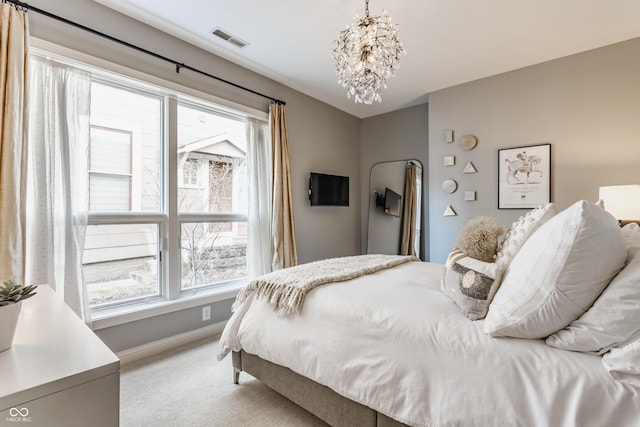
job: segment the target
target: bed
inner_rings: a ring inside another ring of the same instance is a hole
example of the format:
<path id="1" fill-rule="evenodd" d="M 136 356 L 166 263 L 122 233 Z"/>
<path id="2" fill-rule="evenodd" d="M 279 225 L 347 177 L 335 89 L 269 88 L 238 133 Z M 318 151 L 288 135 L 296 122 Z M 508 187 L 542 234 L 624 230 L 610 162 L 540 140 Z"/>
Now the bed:
<path id="1" fill-rule="evenodd" d="M 235 382 L 242 370 L 249 373 L 333 426 L 501 426 L 571 426 L 638 425 L 640 421 L 640 374 L 633 365 L 639 365 L 639 291 L 631 291 L 630 304 L 622 309 L 632 313 L 631 327 L 614 343 L 594 351 L 564 349 L 580 343 L 579 337 L 589 319 L 580 323 L 601 299 L 605 302 L 611 283 L 632 267 L 634 254 L 622 232 L 615 230 L 622 238 L 608 236 L 607 251 L 616 252 L 613 248 L 622 240 L 623 262 L 602 279 L 607 282 L 585 309 L 560 331 L 537 338 L 519 337 L 489 330 L 497 324 L 495 315 L 484 313 L 476 320 L 471 320 L 462 303 L 445 290 L 444 279 L 450 266 L 410 259 L 395 265 L 346 280 L 332 281 L 308 289 L 301 309 L 294 314 L 274 311 L 277 301 L 251 292 L 239 300 L 220 340 L 217 356 L 220 360 L 232 352 Z M 519 275 L 510 268 L 527 269 L 518 267 L 516 252 L 524 251 L 530 263 L 536 263 L 527 244 L 547 237 L 533 238 L 541 231 L 558 234 L 554 226 L 566 229 L 566 224 L 555 224 L 552 217 L 565 215 L 555 212 L 547 219 L 538 211 L 526 217 L 536 225 L 520 235 L 517 250 L 509 252 L 509 244 L 503 244 L 502 251 L 510 262 L 501 265 L 499 290 L 489 289 L 484 302 L 489 313 L 509 299 L 510 277 Z M 578 240 L 598 245 L 598 238 L 582 234 Z M 640 227 L 631 233 L 640 249 Z M 568 337 L 566 333 L 576 321 L 579 331 Z M 587 217 L 595 212 L 592 206 L 583 204 Z M 630 280 L 638 289 L 638 276 L 634 272 Z M 512 226 L 512 231 L 527 221 L 523 218 Z M 612 298 L 620 299 L 619 286 Z M 592 234 L 593 226 L 580 228 Z M 573 237 L 572 252 L 579 245 Z M 524 299 L 533 299 L 525 291 Z"/>

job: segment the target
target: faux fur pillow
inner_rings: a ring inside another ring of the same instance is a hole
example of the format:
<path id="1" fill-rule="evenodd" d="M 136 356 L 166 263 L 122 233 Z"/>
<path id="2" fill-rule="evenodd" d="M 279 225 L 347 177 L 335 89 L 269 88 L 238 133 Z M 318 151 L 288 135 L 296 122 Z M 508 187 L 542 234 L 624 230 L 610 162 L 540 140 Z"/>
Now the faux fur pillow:
<path id="1" fill-rule="evenodd" d="M 495 219 L 488 217 L 477 217 L 468 221 L 459 234 L 454 247 L 469 257 L 490 263 L 494 261 L 498 244 L 498 237 L 502 234 L 503 230 L 501 226 Z"/>

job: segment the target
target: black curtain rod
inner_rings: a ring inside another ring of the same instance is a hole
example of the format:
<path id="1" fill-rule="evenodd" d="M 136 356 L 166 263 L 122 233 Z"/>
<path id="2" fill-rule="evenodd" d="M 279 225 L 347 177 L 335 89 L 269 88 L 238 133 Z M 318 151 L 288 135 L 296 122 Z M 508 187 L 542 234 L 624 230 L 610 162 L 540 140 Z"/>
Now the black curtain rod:
<path id="1" fill-rule="evenodd" d="M 107 39 L 146 54 L 173 64 L 176 68 L 176 73 L 179 73 L 182 68 L 189 70 L 251 93 L 270 100 L 276 104 L 286 105 L 286 102 L 261 93 L 251 89 L 232 82 L 211 74 L 185 64 L 130 43 L 93 29 L 59 16 L 17 0 L 2 0 L 3 3 L 10 3 L 14 5 L 18 8 L 27 11 L 32 11 L 72 26 Z"/>

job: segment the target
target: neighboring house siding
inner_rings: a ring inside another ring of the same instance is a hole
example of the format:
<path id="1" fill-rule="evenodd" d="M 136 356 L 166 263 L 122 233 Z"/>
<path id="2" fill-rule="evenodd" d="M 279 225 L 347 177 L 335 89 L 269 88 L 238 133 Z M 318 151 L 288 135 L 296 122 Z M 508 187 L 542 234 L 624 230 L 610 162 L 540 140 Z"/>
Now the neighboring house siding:
<path id="1" fill-rule="evenodd" d="M 154 228 L 153 226 L 133 224 L 131 225 L 103 225 L 95 227 L 90 227 L 92 231 L 87 233 L 85 240 L 85 249 L 83 261 L 84 264 L 114 260 L 153 256 L 157 253 L 156 236 L 150 231 Z"/>

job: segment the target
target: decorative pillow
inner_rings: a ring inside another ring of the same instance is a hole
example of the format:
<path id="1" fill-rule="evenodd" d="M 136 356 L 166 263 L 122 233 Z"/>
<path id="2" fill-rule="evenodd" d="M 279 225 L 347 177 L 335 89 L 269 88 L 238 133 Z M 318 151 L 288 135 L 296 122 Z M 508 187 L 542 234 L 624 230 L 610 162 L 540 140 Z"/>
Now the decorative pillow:
<path id="1" fill-rule="evenodd" d="M 555 203 L 549 203 L 544 206 L 531 210 L 514 222 L 504 236 L 498 246 L 496 258 L 496 263 L 502 264 L 506 268 L 527 239 L 537 229 L 551 218 L 557 214 L 557 209 Z"/>
<path id="2" fill-rule="evenodd" d="M 460 232 L 456 242 L 455 247 L 468 256 L 486 262 L 493 262 L 496 253 L 498 242 L 498 238 L 503 231 L 502 227 L 495 219 L 488 217 L 478 217 L 469 220 Z"/>
<path id="3" fill-rule="evenodd" d="M 617 347 L 627 342 L 635 336 L 640 334 L 640 225 L 632 223 L 622 228 L 622 234 L 625 240 L 627 249 L 627 258 L 626 265 L 610 283 L 589 310 L 567 327 L 548 337 L 546 343 L 551 346 L 567 350 L 575 351 L 604 353 L 613 347 Z"/>
<path id="4" fill-rule="evenodd" d="M 602 360 L 603 364 L 613 379 L 640 389 L 640 338 L 620 348 L 614 348 L 608 353 L 603 356 Z"/>
<path id="5" fill-rule="evenodd" d="M 543 338 L 565 327 L 584 313 L 593 303 L 603 290 L 624 265 L 626 254 L 625 241 L 613 216 L 597 206 L 586 201 L 580 201 L 550 219 L 536 230 L 525 242 L 512 261 L 504 276 L 501 286 L 489 308 L 484 325 L 484 332 L 492 336 L 508 336 L 526 338 Z"/>
<path id="6" fill-rule="evenodd" d="M 489 304 L 499 285 L 502 271 L 496 263 L 488 263 L 466 256 L 460 250 L 454 250 L 450 254 L 445 264 L 441 285 L 442 291 L 454 301 L 468 318 L 472 320 L 477 320 L 482 318 L 486 315 Z"/>

